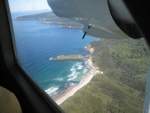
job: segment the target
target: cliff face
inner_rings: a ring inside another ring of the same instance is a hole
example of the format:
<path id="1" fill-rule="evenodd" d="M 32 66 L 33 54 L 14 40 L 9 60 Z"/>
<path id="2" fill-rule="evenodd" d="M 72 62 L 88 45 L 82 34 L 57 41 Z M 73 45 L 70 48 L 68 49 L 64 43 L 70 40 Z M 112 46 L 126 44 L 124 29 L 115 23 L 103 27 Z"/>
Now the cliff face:
<path id="1" fill-rule="evenodd" d="M 82 60 L 84 57 L 80 54 L 76 54 L 78 55 L 70 55 L 66 56 L 62 55 L 58 56 L 55 58 L 50 58 L 50 60 Z"/>
<path id="2" fill-rule="evenodd" d="M 84 48 L 89 51 L 91 53 L 95 52 L 94 51 L 94 48 L 90 46 L 92 45 L 90 43 L 89 45 Z"/>

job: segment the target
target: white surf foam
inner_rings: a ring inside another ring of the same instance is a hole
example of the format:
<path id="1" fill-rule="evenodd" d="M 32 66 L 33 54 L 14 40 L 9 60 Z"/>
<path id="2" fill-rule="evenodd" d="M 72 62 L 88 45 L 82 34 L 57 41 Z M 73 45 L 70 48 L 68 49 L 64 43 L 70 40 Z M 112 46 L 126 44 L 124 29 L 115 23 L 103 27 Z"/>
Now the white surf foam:
<path id="1" fill-rule="evenodd" d="M 50 58 L 48 59 L 51 60 L 54 58 L 52 57 Z"/>
<path id="2" fill-rule="evenodd" d="M 72 68 L 69 70 L 73 71 L 75 69 Z"/>
<path id="3" fill-rule="evenodd" d="M 52 80 L 60 81 L 63 81 L 65 79 L 61 78 L 56 78 Z"/>
<path id="4" fill-rule="evenodd" d="M 56 87 L 52 87 L 44 91 L 47 93 L 47 94 L 51 96 L 53 93 L 57 93 L 55 92 L 60 88 Z"/>
<path id="5" fill-rule="evenodd" d="M 88 70 L 86 67 L 83 71 L 84 76 L 86 73 L 87 75 Z"/>
<path id="6" fill-rule="evenodd" d="M 83 69 L 83 65 L 79 64 L 81 65 L 78 65 L 77 69 L 79 70 Z"/>
<path id="7" fill-rule="evenodd" d="M 82 62 L 77 62 L 76 64 L 71 67 L 76 67 L 82 65 Z"/>
<path id="8" fill-rule="evenodd" d="M 70 77 L 71 77 L 75 75 L 76 73 L 75 67 L 72 71 L 73 72 L 69 75 L 67 76 Z"/>
<path id="9" fill-rule="evenodd" d="M 81 66 L 82 62 L 77 62 L 76 64 L 72 66 L 70 70 L 71 70 L 71 74 L 69 75 L 68 76 L 67 82 L 68 81 L 70 81 L 76 79 L 80 73 L 76 71 L 83 68 L 82 64 Z"/>
<path id="10" fill-rule="evenodd" d="M 75 83 L 71 83 L 70 86 L 72 86 L 77 85 Z"/>
<path id="11" fill-rule="evenodd" d="M 66 80 L 69 81 L 76 79 L 79 73 L 78 72 L 76 73 L 71 77 Z"/>

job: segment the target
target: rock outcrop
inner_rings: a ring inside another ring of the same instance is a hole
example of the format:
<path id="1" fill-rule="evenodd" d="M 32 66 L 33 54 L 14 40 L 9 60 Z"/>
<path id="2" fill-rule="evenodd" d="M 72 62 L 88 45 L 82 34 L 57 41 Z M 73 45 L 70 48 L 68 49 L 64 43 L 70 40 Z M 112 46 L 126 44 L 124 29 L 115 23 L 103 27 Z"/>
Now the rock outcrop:
<path id="1" fill-rule="evenodd" d="M 66 56 L 62 55 L 58 56 L 55 58 L 50 58 L 50 60 L 81 60 L 85 57 L 80 54 L 76 54 L 78 55 L 68 55 Z"/>

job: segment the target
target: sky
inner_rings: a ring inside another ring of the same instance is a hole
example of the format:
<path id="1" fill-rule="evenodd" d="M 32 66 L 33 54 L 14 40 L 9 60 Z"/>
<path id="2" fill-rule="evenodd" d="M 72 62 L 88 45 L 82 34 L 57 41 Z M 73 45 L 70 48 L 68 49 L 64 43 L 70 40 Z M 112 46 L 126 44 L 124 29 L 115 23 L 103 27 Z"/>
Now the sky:
<path id="1" fill-rule="evenodd" d="M 41 10 L 50 9 L 50 7 L 48 5 L 47 0 L 9 0 L 9 4 L 11 12 L 15 12 L 26 11 Z"/>

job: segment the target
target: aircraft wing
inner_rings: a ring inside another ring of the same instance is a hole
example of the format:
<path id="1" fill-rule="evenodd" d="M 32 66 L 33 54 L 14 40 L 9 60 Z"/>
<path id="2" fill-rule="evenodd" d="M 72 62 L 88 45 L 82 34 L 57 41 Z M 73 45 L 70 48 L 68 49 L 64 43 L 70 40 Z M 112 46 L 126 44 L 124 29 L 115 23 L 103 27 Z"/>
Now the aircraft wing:
<path id="1" fill-rule="evenodd" d="M 135 38 L 140 38 L 142 37 L 138 31 L 135 24 L 133 19 L 121 0 L 47 0 L 49 5 L 54 13 L 58 16 L 60 17 L 69 18 L 84 25 L 83 30 L 83 32 L 94 37 L 103 38 L 126 38 L 130 37 Z"/>

